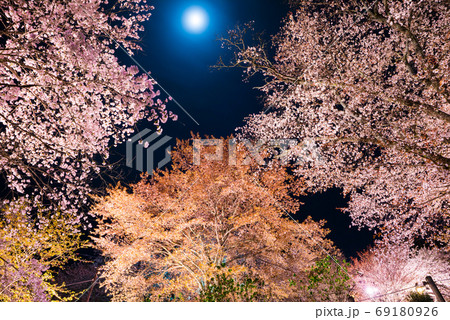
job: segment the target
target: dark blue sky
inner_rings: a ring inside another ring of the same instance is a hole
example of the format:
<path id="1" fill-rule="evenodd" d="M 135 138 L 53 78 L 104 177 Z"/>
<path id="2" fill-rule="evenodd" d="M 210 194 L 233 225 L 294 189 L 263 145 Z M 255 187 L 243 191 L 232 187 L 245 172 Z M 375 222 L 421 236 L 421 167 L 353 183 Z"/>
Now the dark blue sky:
<path id="1" fill-rule="evenodd" d="M 216 40 L 218 36 L 226 36 L 227 30 L 251 21 L 255 21 L 255 32 L 265 32 L 267 40 L 279 30 L 282 20 L 290 9 L 285 0 L 152 0 L 155 9 L 149 22 L 145 25 L 146 31 L 141 44 L 144 50 L 135 57 L 152 75 L 200 124 L 199 127 L 173 103 L 168 104 L 168 109 L 179 115 L 179 121 L 164 126 L 164 134 L 183 139 L 190 138 L 190 131 L 204 135 L 227 136 L 235 132 L 235 129 L 244 123 L 244 118 L 253 113 L 260 112 L 263 108 L 260 93 L 252 87 L 263 84 L 256 79 L 247 84 L 243 82 L 243 74 L 241 69 L 214 70 L 210 67 L 216 64 L 220 56 L 230 57 L 231 52 L 221 48 L 220 43 Z M 337 190 L 302 198 L 304 205 L 296 218 L 302 220 L 310 215 L 316 220 L 324 219 L 328 221 L 327 227 L 332 230 L 330 237 L 346 256 L 354 256 L 356 252 L 364 249 L 372 240 L 372 234 L 367 232 L 359 232 L 354 228 L 349 228 L 350 218 L 335 208 L 346 206 L 346 202 L 340 195 Z M 210 25 L 207 31 L 200 35 L 189 34 L 182 28 L 182 12 L 191 5 L 203 6 L 210 15 Z M 123 63 L 130 65 L 132 61 L 122 56 Z M 142 129 L 152 126 L 145 122 L 138 128 Z M 137 172 L 130 172 L 137 179 Z M 123 147 L 120 153 L 124 154 Z"/>
<path id="2" fill-rule="evenodd" d="M 254 20 L 258 31 L 265 31 L 269 34 L 275 34 L 281 25 L 281 21 L 289 10 L 285 0 L 242 0 L 238 1 L 222 0 L 153 0 L 155 9 L 150 20 L 146 25 L 146 31 L 142 44 L 145 51 L 136 57 L 188 112 L 199 122 L 200 126 L 195 125 L 174 103 L 167 106 L 180 116 L 179 126 L 183 126 L 181 132 L 177 129 L 177 136 L 188 137 L 191 130 L 203 134 L 213 134 L 217 136 L 225 136 L 234 132 L 236 127 L 240 126 L 247 115 L 261 110 L 257 91 L 252 89 L 255 85 L 242 82 L 243 77 L 242 70 L 212 70 L 211 66 L 216 64 L 220 56 L 230 57 L 231 52 L 221 48 L 220 43 L 216 40 L 218 36 L 225 36 L 228 30 L 240 24 Z M 184 30 L 182 24 L 182 12 L 191 5 L 201 5 L 210 13 L 210 26 L 204 34 L 192 35 Z"/>

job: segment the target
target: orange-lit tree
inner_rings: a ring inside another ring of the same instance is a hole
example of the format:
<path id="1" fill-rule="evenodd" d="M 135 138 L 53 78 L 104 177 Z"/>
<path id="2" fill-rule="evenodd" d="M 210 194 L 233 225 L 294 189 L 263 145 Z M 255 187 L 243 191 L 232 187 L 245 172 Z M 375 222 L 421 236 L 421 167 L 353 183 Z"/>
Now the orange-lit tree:
<path id="1" fill-rule="evenodd" d="M 120 186 L 109 191 L 109 196 L 100 199 L 93 211 L 100 217 L 98 233 L 95 242 L 108 258 L 102 271 L 103 283 L 115 300 L 139 301 L 145 297 L 153 301 L 176 301 L 197 300 L 200 293 L 211 278 L 224 271 L 239 282 L 249 276 L 264 281 L 264 296 L 274 300 L 301 300 L 299 287 L 290 285 L 290 279 L 300 275 L 318 259 L 324 257 L 325 251 L 336 253 L 331 241 L 324 238 L 328 232 L 323 225 L 308 218 L 300 224 L 288 219 L 287 213 L 296 213 L 301 203 L 293 197 L 302 192 L 303 184 L 292 179 L 284 168 L 274 164 L 269 168 L 261 168 L 254 165 L 243 166 L 241 161 L 247 154 L 237 146 L 238 165 L 229 165 L 227 156 L 221 161 L 207 161 L 202 154 L 200 165 L 193 165 L 193 150 L 188 141 L 179 141 L 176 149 L 172 154 L 173 163 L 172 170 L 158 173 L 149 181 L 145 180 L 133 186 L 131 193 Z M 203 154 L 214 152 L 205 147 Z"/>

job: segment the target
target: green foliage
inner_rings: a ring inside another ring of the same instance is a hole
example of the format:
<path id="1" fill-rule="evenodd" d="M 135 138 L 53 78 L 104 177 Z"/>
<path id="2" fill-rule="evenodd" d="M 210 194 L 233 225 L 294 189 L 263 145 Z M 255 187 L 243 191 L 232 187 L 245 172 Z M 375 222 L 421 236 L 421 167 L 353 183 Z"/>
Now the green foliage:
<path id="1" fill-rule="evenodd" d="M 413 291 L 411 292 L 410 292 L 406 298 L 407 301 L 410 302 L 434 302 L 433 298 L 427 293 L 421 293 Z"/>
<path id="2" fill-rule="evenodd" d="M 222 272 L 214 276 L 205 284 L 200 292 L 199 301 L 204 302 L 245 302 L 268 301 L 268 296 L 263 292 L 264 282 L 257 278 L 252 278 L 245 275 L 241 281 L 236 280 L 231 273 L 231 268 L 227 272 Z"/>
<path id="3" fill-rule="evenodd" d="M 327 302 L 347 301 L 349 294 L 351 285 L 350 278 L 347 272 L 347 268 L 351 265 L 344 260 L 339 267 L 328 256 L 316 262 L 306 274 L 306 280 L 300 280 L 300 288 L 305 294 L 306 301 Z M 297 281 L 291 280 L 291 285 L 296 285 Z"/>

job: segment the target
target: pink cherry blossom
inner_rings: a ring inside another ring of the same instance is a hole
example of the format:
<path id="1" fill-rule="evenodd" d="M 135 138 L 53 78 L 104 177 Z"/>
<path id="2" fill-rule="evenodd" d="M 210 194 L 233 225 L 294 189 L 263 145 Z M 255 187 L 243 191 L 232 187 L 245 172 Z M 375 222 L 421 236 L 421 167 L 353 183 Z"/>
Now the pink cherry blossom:
<path id="1" fill-rule="evenodd" d="M 1 32 L 0 63 L 0 170 L 6 177 L 7 188 L 11 191 L 11 200 L 18 200 L 28 194 L 34 201 L 30 206 L 38 206 L 43 203 L 50 204 L 48 211 L 58 208 L 72 213 L 74 223 L 79 221 L 88 195 L 92 190 L 90 182 L 100 171 L 99 163 L 109 158 L 109 148 L 126 140 L 136 123 L 145 118 L 158 124 L 156 129 L 161 130 L 158 119 L 167 119 L 168 115 L 163 102 L 154 98 L 158 95 L 147 75 L 140 75 L 137 67 L 120 65 L 115 55 L 118 43 L 131 53 L 141 49 L 137 41 L 143 28 L 141 23 L 147 20 L 153 7 L 141 0 L 128 1 L 118 0 L 111 7 L 106 0 L 82 0 L 56 1 L 25 0 L 9 1 L 0 0 L 3 27 Z"/>
<path id="2" fill-rule="evenodd" d="M 431 241 L 450 237 L 444 234 L 449 228 L 450 174 L 450 68 L 449 42 L 450 32 L 450 10 L 447 2 L 442 0 L 404 1 L 395 0 L 379 1 L 334 0 L 318 4 L 313 0 L 292 1 L 296 12 L 288 15 L 280 32 L 273 39 L 276 52 L 273 58 L 260 46 L 247 45 L 243 30 L 231 31 L 229 39 L 224 39 L 224 46 L 238 48 L 233 65 L 244 66 L 249 76 L 256 72 L 262 73 L 267 81 L 259 88 L 265 96 L 267 112 L 252 115 L 240 132 L 242 137 L 266 140 L 281 138 L 315 141 L 320 153 L 320 162 L 300 161 L 296 169 L 297 175 L 305 180 L 312 192 L 338 187 L 351 197 L 347 211 L 356 225 L 374 228 L 399 241 L 419 236 Z M 301 158 L 301 149 L 291 151 L 291 159 Z"/>

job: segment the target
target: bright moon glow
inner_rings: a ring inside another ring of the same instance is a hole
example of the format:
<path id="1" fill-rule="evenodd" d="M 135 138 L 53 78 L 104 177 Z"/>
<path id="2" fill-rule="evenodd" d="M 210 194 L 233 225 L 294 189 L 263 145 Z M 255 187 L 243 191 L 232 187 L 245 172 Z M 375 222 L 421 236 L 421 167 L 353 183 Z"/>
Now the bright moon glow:
<path id="1" fill-rule="evenodd" d="M 202 7 L 194 6 L 189 8 L 184 12 L 183 17 L 183 24 L 185 29 L 189 32 L 198 34 L 204 32 L 208 26 L 209 22 L 209 17 L 206 11 Z"/>

